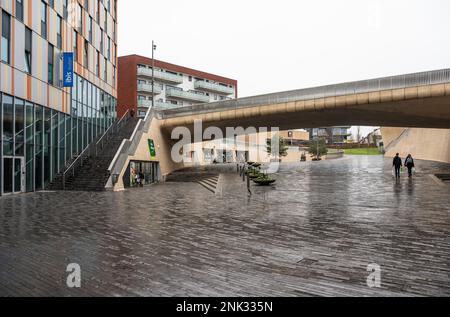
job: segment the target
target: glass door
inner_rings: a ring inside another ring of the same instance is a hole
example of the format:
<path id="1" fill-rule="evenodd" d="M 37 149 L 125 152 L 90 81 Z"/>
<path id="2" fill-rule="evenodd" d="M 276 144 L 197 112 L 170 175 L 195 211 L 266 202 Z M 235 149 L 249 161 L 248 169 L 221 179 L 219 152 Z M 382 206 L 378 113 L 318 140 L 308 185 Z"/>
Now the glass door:
<path id="1" fill-rule="evenodd" d="M 25 161 L 23 157 L 4 157 L 3 162 L 3 171 L 4 169 L 3 178 L 3 188 L 4 194 L 22 193 L 25 192 Z"/>
<path id="2" fill-rule="evenodd" d="M 14 158 L 14 193 L 21 193 L 25 192 L 25 165 L 24 163 L 25 161 L 23 157 L 19 158 Z"/>
<path id="3" fill-rule="evenodd" d="M 3 160 L 3 193 L 5 194 L 9 194 L 13 193 L 13 158 L 5 157 Z"/>

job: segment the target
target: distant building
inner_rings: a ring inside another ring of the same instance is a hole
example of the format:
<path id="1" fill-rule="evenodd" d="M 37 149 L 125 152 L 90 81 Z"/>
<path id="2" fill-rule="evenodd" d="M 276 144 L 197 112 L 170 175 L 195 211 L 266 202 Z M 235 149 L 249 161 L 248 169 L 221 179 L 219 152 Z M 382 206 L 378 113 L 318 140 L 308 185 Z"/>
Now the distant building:
<path id="1" fill-rule="evenodd" d="M 317 138 L 324 139 L 328 145 L 344 144 L 348 142 L 351 137 L 351 133 L 350 131 L 351 127 L 346 126 L 344 127 L 322 127 L 318 128 L 310 129 L 310 140 L 316 140 Z"/>
<path id="2" fill-rule="evenodd" d="M 154 60 L 154 71 L 152 71 L 153 60 L 149 58 L 136 55 L 119 57 L 119 79 L 118 116 L 123 115 L 127 110 L 132 109 L 141 117 L 145 115 L 149 107 L 152 107 L 152 96 L 154 96 L 155 108 L 164 109 L 176 108 L 237 98 L 237 87 L 238 83 L 236 80 L 157 60 Z M 152 75 L 154 80 L 154 84 L 152 89 Z"/>

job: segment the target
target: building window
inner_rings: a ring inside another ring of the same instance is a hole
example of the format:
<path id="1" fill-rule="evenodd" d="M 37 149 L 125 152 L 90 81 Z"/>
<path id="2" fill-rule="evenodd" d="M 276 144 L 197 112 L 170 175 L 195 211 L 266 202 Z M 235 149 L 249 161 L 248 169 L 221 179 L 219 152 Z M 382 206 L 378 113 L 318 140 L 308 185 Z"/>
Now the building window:
<path id="1" fill-rule="evenodd" d="M 113 67 L 113 81 L 112 85 L 113 83 L 113 88 L 116 88 L 116 67 Z"/>
<path id="2" fill-rule="evenodd" d="M 57 47 L 60 49 L 62 49 L 62 20 L 60 16 L 57 16 L 57 20 L 56 24 L 57 30 Z"/>
<path id="3" fill-rule="evenodd" d="M 92 44 L 93 36 L 93 21 L 92 17 L 89 17 L 89 40 Z"/>
<path id="4" fill-rule="evenodd" d="M 78 60 L 78 44 L 77 46 L 78 39 L 76 31 L 74 31 L 73 34 L 73 47 L 74 61 L 77 62 Z"/>
<path id="5" fill-rule="evenodd" d="M 80 3 L 77 7 L 77 11 L 78 21 L 77 20 L 78 26 L 78 32 L 81 34 L 83 34 L 83 11 L 81 6 Z"/>
<path id="6" fill-rule="evenodd" d="M 32 32 L 29 28 L 25 28 L 25 72 L 29 74 L 33 73 L 32 72 Z"/>
<path id="7" fill-rule="evenodd" d="M 101 29 L 100 36 L 100 51 L 102 55 L 104 52 L 104 34 L 102 30 Z"/>
<path id="8" fill-rule="evenodd" d="M 11 31 L 11 18 L 9 14 L 4 11 L 2 11 L 2 32 L 1 45 L 1 49 L 2 61 L 9 64 L 10 62 L 10 49 L 11 43 L 10 45 Z"/>
<path id="9" fill-rule="evenodd" d="M 54 49 L 53 45 L 49 44 L 48 49 L 48 83 L 52 85 L 54 84 L 54 78 L 53 73 L 54 75 Z"/>
<path id="10" fill-rule="evenodd" d="M 16 0 L 16 17 L 19 21 L 23 22 L 23 0 Z"/>
<path id="11" fill-rule="evenodd" d="M 68 16 L 68 0 L 63 0 L 63 14 L 64 20 L 66 20 L 67 22 Z"/>
<path id="12" fill-rule="evenodd" d="M 89 61 L 88 56 L 89 58 L 89 43 L 86 39 L 84 45 L 84 57 L 85 67 L 88 68 L 89 66 Z"/>
<path id="13" fill-rule="evenodd" d="M 47 5 L 46 3 L 42 1 L 41 4 L 41 36 L 46 39 L 47 37 Z"/>
<path id="14" fill-rule="evenodd" d="M 99 51 L 96 51 L 96 73 L 97 77 L 100 77 L 100 55 Z"/>
<path id="15" fill-rule="evenodd" d="M 107 10 L 105 7 L 104 13 L 105 13 L 104 17 L 105 15 L 104 24 L 104 29 L 107 34 L 108 30 L 108 17 Z"/>
<path id="16" fill-rule="evenodd" d="M 97 23 L 100 24 L 100 1 L 98 0 L 94 0 L 97 1 Z"/>
<path id="17" fill-rule="evenodd" d="M 111 60 L 111 41 L 109 37 L 108 38 L 108 43 L 107 56 L 108 60 L 112 61 Z"/>
<path id="18" fill-rule="evenodd" d="M 104 79 L 106 83 L 108 79 L 107 64 L 107 60 L 105 57 L 104 62 Z"/>

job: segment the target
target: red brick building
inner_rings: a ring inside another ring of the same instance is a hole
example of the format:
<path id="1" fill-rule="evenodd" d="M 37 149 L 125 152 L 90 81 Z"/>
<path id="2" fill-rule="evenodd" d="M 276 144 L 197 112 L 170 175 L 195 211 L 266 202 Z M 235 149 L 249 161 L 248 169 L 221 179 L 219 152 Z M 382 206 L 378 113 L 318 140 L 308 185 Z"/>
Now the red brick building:
<path id="1" fill-rule="evenodd" d="M 220 76 L 157 60 L 154 61 L 154 85 L 153 90 L 151 85 L 152 79 L 152 59 L 136 55 L 119 57 L 118 66 L 118 105 L 117 107 L 118 117 L 121 117 L 127 110 L 132 109 L 140 116 L 144 116 L 147 110 L 152 104 L 152 95 L 154 95 L 155 104 L 155 108 L 166 109 L 193 105 L 237 98 L 238 81 L 236 80 Z"/>

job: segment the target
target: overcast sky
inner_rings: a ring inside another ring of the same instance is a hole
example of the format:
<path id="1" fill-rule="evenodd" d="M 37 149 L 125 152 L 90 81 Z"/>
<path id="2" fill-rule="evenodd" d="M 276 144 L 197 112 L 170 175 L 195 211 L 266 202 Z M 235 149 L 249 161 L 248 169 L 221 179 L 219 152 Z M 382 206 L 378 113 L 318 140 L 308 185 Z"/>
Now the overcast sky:
<path id="1" fill-rule="evenodd" d="M 119 55 L 137 54 L 151 56 L 151 40 L 155 40 L 158 46 L 156 58 L 169 62 L 229 77 L 239 81 L 239 97 L 287 90 L 444 68 L 450 68 L 450 1 L 446 0 L 231 0 L 224 1 L 212 0 L 166 0 L 162 1 L 134 0 L 120 0 L 119 4 Z"/>

